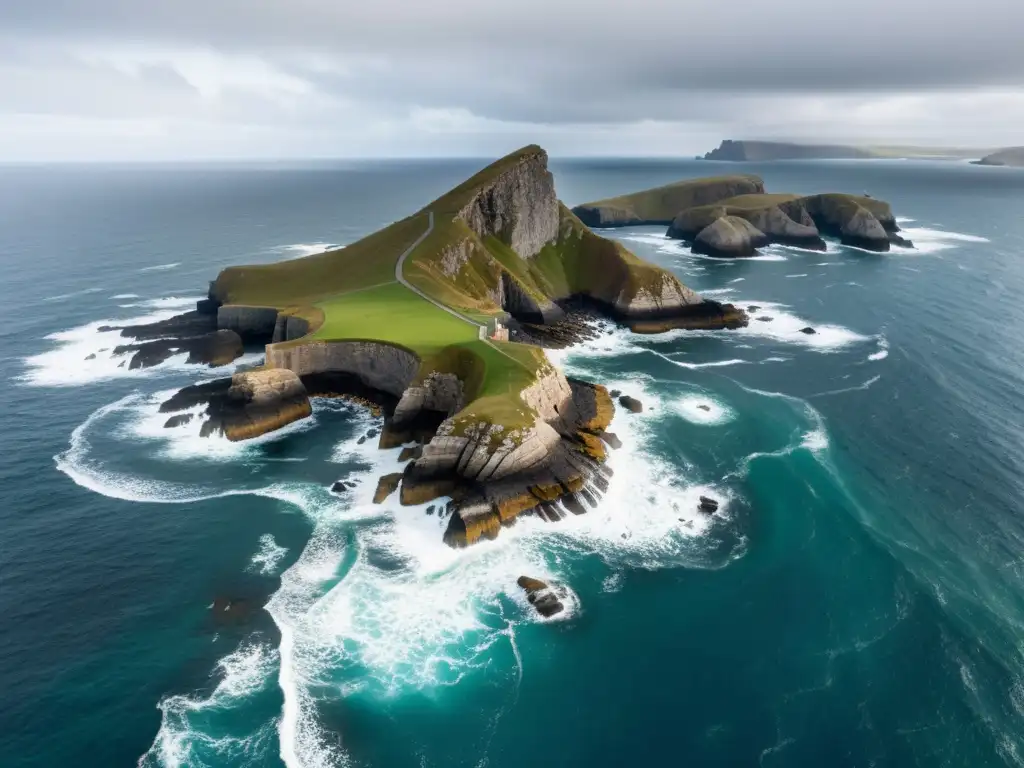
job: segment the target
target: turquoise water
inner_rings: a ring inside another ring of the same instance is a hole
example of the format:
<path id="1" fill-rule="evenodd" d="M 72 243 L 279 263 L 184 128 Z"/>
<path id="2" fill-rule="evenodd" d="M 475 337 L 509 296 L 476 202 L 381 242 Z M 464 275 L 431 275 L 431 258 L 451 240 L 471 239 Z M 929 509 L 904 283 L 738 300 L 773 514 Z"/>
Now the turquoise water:
<path id="1" fill-rule="evenodd" d="M 597 342 L 551 355 L 565 369 L 641 398 L 643 415 L 618 414 L 612 427 L 623 439 L 608 497 L 596 511 L 552 526 L 528 519 L 492 543 L 456 553 L 440 543 L 441 522 L 421 509 L 369 503 L 376 477 L 396 465 L 397 455 L 357 442 L 376 422 L 344 403 L 319 403 L 313 421 L 242 447 L 197 437 L 197 426 L 165 431 L 156 407 L 163 393 L 211 375 L 177 360 L 141 373 L 119 368 L 104 322 L 182 311 L 225 264 L 279 259 L 350 241 L 418 207 L 471 173 L 477 162 L 7 169 L 0 176 L 0 260 L 5 268 L 0 321 L 2 483 L 0 577 L 0 764 L 7 766 L 547 765 L 996 766 L 1024 764 L 1024 530 L 1023 263 L 1024 172 L 947 163 L 857 162 L 751 164 L 773 190 L 867 192 L 891 201 L 918 249 L 878 255 L 832 245 L 825 254 L 775 246 L 753 261 L 718 261 L 692 256 L 653 227 L 608 233 L 710 296 L 760 308 L 746 331 L 640 337 L 609 326 Z M 705 163 L 662 161 L 553 162 L 559 194 L 569 204 L 719 170 Z M 563 581 L 573 592 L 571 615 L 558 621 L 537 620 L 514 585 L 521 573 Z M 710 490 L 725 501 L 722 515 L 709 519 L 695 512 L 697 495 Z M 325 490 L 341 476 L 361 481 L 347 498 Z"/>

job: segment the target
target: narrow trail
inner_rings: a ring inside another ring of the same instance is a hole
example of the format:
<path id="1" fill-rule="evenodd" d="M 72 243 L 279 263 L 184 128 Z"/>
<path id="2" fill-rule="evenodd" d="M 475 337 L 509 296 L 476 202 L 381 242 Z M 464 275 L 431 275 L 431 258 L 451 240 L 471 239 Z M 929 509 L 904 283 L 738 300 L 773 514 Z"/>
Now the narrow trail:
<path id="1" fill-rule="evenodd" d="M 486 326 L 471 319 L 433 298 L 406 280 L 403 273 L 405 260 L 432 232 L 434 228 L 434 211 L 428 211 L 428 227 L 399 257 L 396 263 L 395 272 L 395 279 L 408 289 L 440 309 L 465 322 L 477 328 L 479 339 L 503 356 L 519 365 L 523 364 L 494 344 L 487 336 Z"/>

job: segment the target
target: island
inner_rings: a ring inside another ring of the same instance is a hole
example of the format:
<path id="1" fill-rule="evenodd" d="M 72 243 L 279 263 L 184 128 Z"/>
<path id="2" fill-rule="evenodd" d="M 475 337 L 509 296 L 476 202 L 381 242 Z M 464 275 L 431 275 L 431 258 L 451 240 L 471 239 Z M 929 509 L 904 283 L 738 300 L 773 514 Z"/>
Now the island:
<path id="1" fill-rule="evenodd" d="M 575 206 L 572 211 L 582 220 L 594 226 L 607 228 L 638 225 L 668 225 L 667 236 L 689 242 L 694 253 L 725 258 L 748 257 L 758 254 L 758 248 L 775 243 L 825 251 L 825 237 L 837 238 L 841 244 L 878 252 L 888 252 L 892 246 L 913 247 L 913 243 L 898 234 L 900 230 L 890 204 L 868 196 L 837 193 L 806 195 L 766 192 L 763 180 L 753 174 L 695 179 Z"/>
<path id="2" fill-rule="evenodd" d="M 882 156 L 869 149 L 842 145 L 817 145 L 767 141 L 723 140 L 720 146 L 704 155 L 703 160 L 727 161 L 731 162 L 787 160 L 798 159 L 868 159 Z"/>
<path id="3" fill-rule="evenodd" d="M 438 506 L 447 518 L 445 542 L 460 547 L 493 537 L 525 513 L 550 521 L 589 510 L 608 487 L 607 452 L 621 443 L 606 431 L 615 409 L 611 394 L 598 383 L 566 378 L 536 344 L 512 340 L 544 338 L 525 329 L 553 329 L 581 308 L 616 320 L 641 333 L 673 328 L 732 329 L 748 324 L 744 310 L 701 297 L 667 271 L 640 259 L 619 243 L 595 234 L 557 198 L 545 151 L 531 145 L 496 162 L 420 210 L 349 246 L 296 260 L 223 269 L 194 310 L 162 322 L 120 329 L 133 366 L 144 366 L 187 350 L 194 362 L 217 366 L 238 358 L 244 347 L 264 347 L 264 363 L 229 377 L 183 388 L 160 406 L 171 429 L 201 418 L 201 433 L 245 441 L 310 417 L 312 397 L 349 397 L 384 414 L 383 426 L 371 434 L 382 450 L 402 447 L 403 473 L 381 477 L 374 500 L 382 501 L 396 491 L 401 504 Z M 750 181 L 720 186 L 718 195 L 733 195 L 753 189 Z M 708 198 L 696 193 L 683 202 L 704 203 Z M 623 398 L 631 411 L 638 401 Z"/>
<path id="4" fill-rule="evenodd" d="M 1001 166 L 1024 167 L 1024 147 L 1014 147 L 1002 149 L 987 155 L 978 160 L 973 161 L 973 164 L 991 166 Z"/>

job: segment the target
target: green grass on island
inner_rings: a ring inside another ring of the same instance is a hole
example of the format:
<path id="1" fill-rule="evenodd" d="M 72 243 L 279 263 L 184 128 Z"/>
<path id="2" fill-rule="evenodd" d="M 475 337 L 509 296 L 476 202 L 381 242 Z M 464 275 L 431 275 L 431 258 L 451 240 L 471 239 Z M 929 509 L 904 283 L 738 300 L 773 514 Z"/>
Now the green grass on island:
<path id="1" fill-rule="evenodd" d="M 594 235 L 565 206 L 560 206 L 559 236 L 532 259 L 524 259 L 498 236 L 479 237 L 458 215 L 479 191 L 521 163 L 547 161 L 542 149 L 532 145 L 497 161 L 416 213 L 341 249 L 273 264 L 225 268 L 214 283 L 213 292 L 223 303 L 270 307 L 306 318 L 312 327 L 306 338 L 285 342 L 361 340 L 390 344 L 413 352 L 421 360 L 420 379 L 435 371 L 455 373 L 464 383 L 467 405 L 455 418 L 456 426 L 485 421 L 511 428 L 531 424 L 534 418 L 519 395 L 549 365 L 543 351 L 530 345 L 479 340 L 479 326 L 502 314 L 500 281 L 511 280 L 540 306 L 549 305 L 552 300 L 583 292 L 612 302 L 623 292 L 630 297 L 647 285 L 660 284 L 666 272 L 639 259 L 618 243 Z M 404 261 L 403 277 L 422 292 L 463 316 L 463 320 L 436 306 L 397 281 L 395 271 L 399 257 L 426 234 Z M 427 234 L 430 213 L 434 214 L 434 229 Z"/>

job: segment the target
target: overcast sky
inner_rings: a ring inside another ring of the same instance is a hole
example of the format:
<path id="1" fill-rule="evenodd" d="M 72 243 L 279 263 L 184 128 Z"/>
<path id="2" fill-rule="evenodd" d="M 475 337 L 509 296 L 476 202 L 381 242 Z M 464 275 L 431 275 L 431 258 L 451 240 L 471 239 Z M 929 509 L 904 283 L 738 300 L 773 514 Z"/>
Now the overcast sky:
<path id="1" fill-rule="evenodd" d="M 532 141 L 559 155 L 694 155 L 729 137 L 989 147 L 1024 144 L 1024 0 L 861 0 L 853 5 L 804 0 L 605 0 L 173 0 L 0 0 L 0 160 L 496 155 Z"/>

